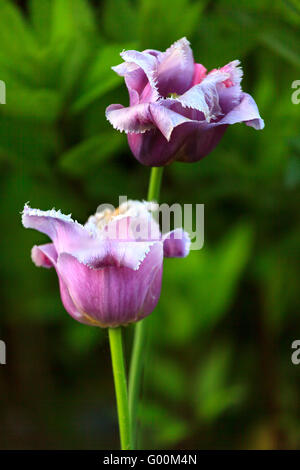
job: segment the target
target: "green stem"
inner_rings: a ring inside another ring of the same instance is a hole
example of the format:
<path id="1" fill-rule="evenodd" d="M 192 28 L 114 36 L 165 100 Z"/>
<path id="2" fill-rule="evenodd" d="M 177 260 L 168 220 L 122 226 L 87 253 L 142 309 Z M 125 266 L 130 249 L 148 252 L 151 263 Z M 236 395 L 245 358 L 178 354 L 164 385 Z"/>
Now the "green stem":
<path id="1" fill-rule="evenodd" d="M 151 170 L 150 178 L 149 182 L 148 193 L 147 197 L 148 201 L 154 201 L 158 202 L 160 193 L 160 189 L 162 178 L 163 171 L 164 167 L 153 167 Z"/>
<path id="2" fill-rule="evenodd" d="M 119 426 L 121 446 L 122 450 L 132 450 L 131 431 L 128 403 L 126 378 L 122 343 L 122 331 L 120 327 L 116 328 L 108 328 L 111 354 L 116 397 L 117 405 Z"/>
<path id="3" fill-rule="evenodd" d="M 135 326 L 135 330 L 129 377 L 129 408 L 131 423 L 132 437 L 134 445 L 136 441 L 137 415 L 137 410 L 141 385 L 145 353 L 144 353 L 147 334 L 147 319 L 138 322 Z M 151 170 L 148 193 L 148 201 L 154 201 L 158 202 L 163 171 L 163 167 L 153 167 Z"/>

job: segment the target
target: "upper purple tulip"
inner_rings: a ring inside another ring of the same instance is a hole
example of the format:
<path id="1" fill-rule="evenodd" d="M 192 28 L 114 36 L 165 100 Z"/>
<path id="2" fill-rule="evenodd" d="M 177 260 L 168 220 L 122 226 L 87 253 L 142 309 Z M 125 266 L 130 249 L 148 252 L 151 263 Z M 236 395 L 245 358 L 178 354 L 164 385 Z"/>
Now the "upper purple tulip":
<path id="1" fill-rule="evenodd" d="M 195 162 L 210 153 L 218 143 L 229 124 L 241 122 L 256 129 L 261 129 L 265 126 L 254 100 L 249 94 L 243 92 L 240 85 L 243 72 L 237 59 L 219 69 L 215 69 L 208 73 L 204 66 L 194 62 L 193 54 L 187 39 L 183 37 L 165 51 L 147 50 L 140 52 L 132 50 L 120 53 L 125 63 L 112 67 L 114 71 L 124 77 L 129 92 L 130 106 L 126 107 L 119 104 L 110 105 L 106 110 L 106 116 L 115 129 L 128 133 L 128 141 L 133 154 L 142 164 L 152 166 L 163 166 L 175 161 Z"/>
<path id="2" fill-rule="evenodd" d="M 48 268 L 54 267 L 58 275 L 62 302 L 68 313 L 79 322 L 102 327 L 114 327 L 138 321 L 151 313 L 157 304 L 160 295 L 163 263 L 163 257 L 184 257 L 189 253 L 190 240 L 188 234 L 181 229 L 177 229 L 162 236 L 158 225 L 152 215 L 153 204 L 134 201 L 125 202 L 114 212 L 107 209 L 92 216 L 84 226 L 56 210 L 42 211 L 25 205 L 22 218 L 23 225 L 27 228 L 33 228 L 51 237 L 52 243 L 32 247 L 32 259 L 36 265 Z"/>

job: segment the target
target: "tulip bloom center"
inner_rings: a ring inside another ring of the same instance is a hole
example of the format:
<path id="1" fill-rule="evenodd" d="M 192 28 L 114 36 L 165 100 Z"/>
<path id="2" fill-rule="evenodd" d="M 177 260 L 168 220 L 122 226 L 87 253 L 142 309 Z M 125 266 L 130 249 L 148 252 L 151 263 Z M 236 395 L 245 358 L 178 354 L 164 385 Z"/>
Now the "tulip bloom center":
<path id="1" fill-rule="evenodd" d="M 146 213 L 150 215 L 149 221 L 151 225 L 153 222 L 151 215 L 157 208 L 157 204 L 150 202 L 142 202 L 129 200 L 124 202 L 118 207 L 116 209 L 107 207 L 101 211 L 97 211 L 95 214 L 90 216 L 87 221 L 86 226 L 97 231 L 102 232 L 107 230 L 109 224 L 115 220 L 121 219 L 125 219 L 127 217 L 138 217 Z M 126 223 L 122 226 L 126 227 Z M 120 227 L 122 225 L 120 222 Z"/>
<path id="2" fill-rule="evenodd" d="M 180 96 L 176 93 L 169 93 L 167 96 L 167 98 L 175 99 L 179 97 Z"/>

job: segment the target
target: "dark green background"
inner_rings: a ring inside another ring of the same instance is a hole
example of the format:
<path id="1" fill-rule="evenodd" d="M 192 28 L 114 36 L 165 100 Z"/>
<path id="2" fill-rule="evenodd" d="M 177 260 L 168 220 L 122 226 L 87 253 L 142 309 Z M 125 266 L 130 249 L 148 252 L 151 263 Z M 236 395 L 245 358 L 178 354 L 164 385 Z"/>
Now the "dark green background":
<path id="1" fill-rule="evenodd" d="M 35 0 L 19 2 L 0 0 L 0 77 L 7 85 L 7 105 L 0 105 L 1 257 L 1 301 L 0 338 L 7 343 L 7 366 L 0 366 L 0 448 L 119 448 L 114 393 L 106 331 L 78 324 L 68 316 L 61 305 L 55 272 L 36 268 L 30 260 L 31 245 L 45 242 L 47 238 L 36 232 L 22 228 L 20 214 L 25 202 L 42 209 L 59 208 L 83 223 L 103 201 L 117 205 L 119 194 L 138 199 L 146 198 L 149 169 L 140 165 L 129 152 L 125 135 L 115 132 L 104 117 L 104 110 L 111 103 L 128 103 L 127 91 L 122 79 L 109 69 L 120 62 L 119 52 L 124 49 L 165 48 L 183 35 L 190 39 L 196 60 L 210 69 L 239 58 L 244 69 L 243 89 L 254 96 L 267 127 L 259 133 L 243 125 L 232 126 L 212 154 L 197 164 L 174 164 L 165 170 L 161 198 L 163 202 L 205 203 L 205 244 L 203 250 L 192 252 L 186 260 L 165 260 L 162 295 L 158 307 L 148 320 L 152 335 L 148 349 L 140 415 L 140 446 L 146 448 L 300 448 L 300 367 L 291 363 L 291 342 L 300 338 L 299 265 L 300 105 L 291 104 L 292 82 L 300 78 L 299 32 L 300 6 L 297 0 L 275 1 L 108 0 L 104 2 L 81 0 Z M 128 326 L 125 337 L 127 356 L 130 350 L 133 328 Z"/>

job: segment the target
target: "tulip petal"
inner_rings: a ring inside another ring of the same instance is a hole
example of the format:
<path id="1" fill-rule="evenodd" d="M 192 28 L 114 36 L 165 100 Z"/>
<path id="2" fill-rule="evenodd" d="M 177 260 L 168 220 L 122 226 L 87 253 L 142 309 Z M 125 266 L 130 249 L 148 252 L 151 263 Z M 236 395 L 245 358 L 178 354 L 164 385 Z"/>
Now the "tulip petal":
<path id="1" fill-rule="evenodd" d="M 254 100 L 250 95 L 246 93 L 242 93 L 240 103 L 236 106 L 217 123 L 211 124 L 213 125 L 234 124 L 240 122 L 245 122 L 245 124 L 259 130 L 264 128 L 264 120 L 260 116 L 258 108 Z"/>
<path id="2" fill-rule="evenodd" d="M 188 129 L 178 128 L 178 133 L 185 135 L 185 140 L 181 152 L 178 156 L 178 161 L 188 162 L 190 163 L 198 161 L 208 155 L 217 145 L 227 129 L 228 125 L 216 125 L 212 128 L 213 124 L 205 124 L 197 123 L 188 133 Z"/>
<path id="3" fill-rule="evenodd" d="M 164 235 L 163 238 L 164 257 L 172 258 L 175 257 L 186 257 L 189 253 L 191 241 L 189 236 L 187 232 L 180 228 L 178 228 Z"/>
<path id="4" fill-rule="evenodd" d="M 124 76 L 126 85 L 129 93 L 130 101 L 131 106 L 138 104 L 140 101 L 140 96 L 145 88 L 149 82 L 143 70 L 138 66 L 136 64 L 123 62 L 123 63 L 111 68 L 120 76 Z"/>
<path id="5" fill-rule="evenodd" d="M 41 267 L 50 268 L 56 265 L 57 257 L 57 252 L 53 243 L 50 243 L 46 244 L 37 246 L 33 246 L 31 254 L 33 262 L 34 262 L 36 266 Z"/>
<path id="6" fill-rule="evenodd" d="M 143 103 L 133 106 L 127 107 L 117 104 L 110 105 L 106 110 L 106 117 L 113 127 L 121 132 L 130 133 L 143 133 L 150 129 L 154 127 L 153 124 L 151 115 L 149 111 L 149 103 Z"/>
<path id="7" fill-rule="evenodd" d="M 140 67 L 143 71 L 147 78 L 152 90 L 152 99 L 153 101 L 159 98 L 159 93 L 157 87 L 157 58 L 151 53 L 144 52 L 140 52 L 133 50 L 127 50 L 129 51 L 124 51 L 120 54 L 126 64 L 121 64 L 113 68 L 113 70 L 120 74 L 127 75 L 128 73 L 136 70 L 136 66 Z"/>
<path id="8" fill-rule="evenodd" d="M 98 270 L 91 269 L 80 263 L 73 256 L 64 253 L 59 256 L 57 266 L 59 275 L 66 286 L 70 297 L 77 311 L 81 313 L 84 319 L 98 326 L 115 326 L 137 321 L 150 313 L 154 308 L 159 298 L 161 285 L 162 260 L 163 256 L 161 243 L 156 243 L 146 257 L 137 271 L 127 268 L 106 267 Z"/>
<path id="9" fill-rule="evenodd" d="M 95 258 L 99 263 L 99 259 L 104 259 L 110 252 L 110 242 L 97 237 L 97 234 L 91 234 L 87 229 L 77 222 L 72 219 L 70 215 L 65 215 L 60 212 L 53 209 L 46 211 L 31 208 L 27 205 L 25 205 L 22 216 L 22 221 L 25 228 L 33 228 L 49 236 L 53 243 L 57 254 L 64 252 L 73 254 L 79 261 L 87 264 L 92 263 Z M 33 251 L 34 261 L 38 263 L 46 262 L 36 250 Z"/>
<path id="10" fill-rule="evenodd" d="M 190 108 L 202 112 L 207 122 L 209 122 L 222 114 L 222 110 L 219 103 L 218 85 L 228 78 L 229 74 L 217 70 L 217 71 L 211 73 L 204 78 L 201 83 L 190 88 L 187 92 L 180 96 L 175 98 L 166 100 L 170 103 L 180 103 L 185 108 Z"/>
<path id="11" fill-rule="evenodd" d="M 181 143 L 172 139 L 168 142 L 167 138 L 157 129 L 154 129 L 144 134 L 128 134 L 128 143 L 133 154 L 140 163 L 147 166 L 164 166 L 174 160 L 174 155 L 177 155 L 178 149 Z M 168 135 L 168 129 L 165 134 Z M 176 128 L 180 130 L 180 127 Z"/>
<path id="12" fill-rule="evenodd" d="M 70 215 L 65 215 L 60 212 L 53 209 L 46 211 L 31 208 L 27 205 L 25 205 L 22 216 L 23 227 L 35 229 L 49 236 L 53 243 L 57 254 L 64 252 L 73 254 L 79 261 L 87 264 L 92 263 L 96 258 L 98 264 L 100 259 L 104 259 L 110 252 L 110 242 L 107 240 L 102 240 L 95 235 L 97 234 L 91 234 L 87 229 L 77 222 L 73 220 Z M 54 257 L 50 258 L 49 254 L 45 249 L 40 247 L 34 249 L 32 253 L 33 261 L 41 266 L 48 263 L 43 256 L 48 257 L 49 262 L 53 264 Z"/>
<path id="13" fill-rule="evenodd" d="M 49 211 L 42 211 L 38 209 L 31 209 L 26 205 L 24 209 L 22 218 L 23 224 L 26 228 L 33 228 L 48 235 L 52 239 L 55 252 L 48 245 L 44 245 L 34 248 L 32 253 L 33 261 L 39 266 L 50 267 L 50 263 L 55 266 L 57 254 L 64 253 L 68 253 L 74 256 L 79 262 L 96 269 L 103 266 L 122 266 L 137 270 L 152 246 L 156 242 L 152 240 L 136 242 L 133 237 L 126 238 L 126 233 L 124 233 L 124 225 L 119 219 L 114 222 L 117 226 L 115 231 L 110 230 L 107 234 L 98 232 L 94 227 L 95 232 L 91 233 L 89 230 L 78 223 L 73 221 L 70 216 L 63 215 L 60 211 L 51 210 Z M 109 239 L 110 234 L 113 239 Z"/>
<path id="14" fill-rule="evenodd" d="M 207 73 L 207 69 L 201 64 L 199 63 L 195 63 L 194 65 L 194 69 L 193 78 L 191 86 L 193 86 L 199 84 L 205 77 Z"/>
<path id="15" fill-rule="evenodd" d="M 194 62 L 192 50 L 191 50 L 189 41 L 184 37 L 177 41 L 158 57 L 159 61 L 158 70 L 158 88 L 161 95 L 165 97 L 170 93 L 182 94 L 189 89 L 192 83 L 194 71 Z"/>
<path id="16" fill-rule="evenodd" d="M 240 66 L 240 60 L 234 60 L 220 69 L 219 70 L 228 74 L 228 78 L 224 82 L 218 86 L 219 99 L 219 103 L 222 110 L 223 115 L 225 115 L 233 109 L 237 105 L 238 105 L 241 99 L 242 90 L 240 85 L 243 74 L 242 68 Z"/>
<path id="17" fill-rule="evenodd" d="M 33 228 L 49 236 L 53 242 L 58 253 L 62 251 L 69 251 L 82 246 L 83 240 L 87 240 L 91 237 L 82 225 L 72 219 L 70 215 L 65 215 L 60 212 L 53 209 L 46 211 L 30 208 L 26 203 L 22 215 L 22 222 L 25 228 Z"/>
<path id="18" fill-rule="evenodd" d="M 78 310 L 70 296 L 68 289 L 65 283 L 59 275 L 59 273 L 58 272 L 59 281 L 59 285 L 61 298 L 63 305 L 66 310 L 70 315 L 73 318 L 81 323 L 89 325 L 94 325 L 94 322 L 84 316 L 84 314 Z"/>
<path id="19" fill-rule="evenodd" d="M 73 254 L 80 262 L 89 267 L 95 269 L 99 269 L 110 266 L 115 267 L 126 267 L 134 270 L 138 270 L 140 265 L 155 243 L 154 241 L 145 242 L 129 241 L 123 241 L 125 242 L 110 240 L 112 241 L 106 240 L 107 245 L 106 254 L 103 256 L 96 253 L 90 253 L 83 251 L 81 257 Z"/>
<path id="20" fill-rule="evenodd" d="M 243 75 L 243 71 L 241 66 L 240 65 L 240 60 L 237 59 L 230 62 L 224 66 L 219 69 L 221 71 L 229 74 L 229 80 L 225 82 L 225 86 L 229 87 L 237 85 L 240 85 Z"/>
<path id="21" fill-rule="evenodd" d="M 167 140 L 169 141 L 173 132 L 174 128 L 182 124 L 187 122 L 191 122 L 191 120 L 183 115 L 176 112 L 164 105 L 164 103 L 162 100 L 161 104 L 151 104 L 150 109 L 153 121 L 157 127 Z"/>

